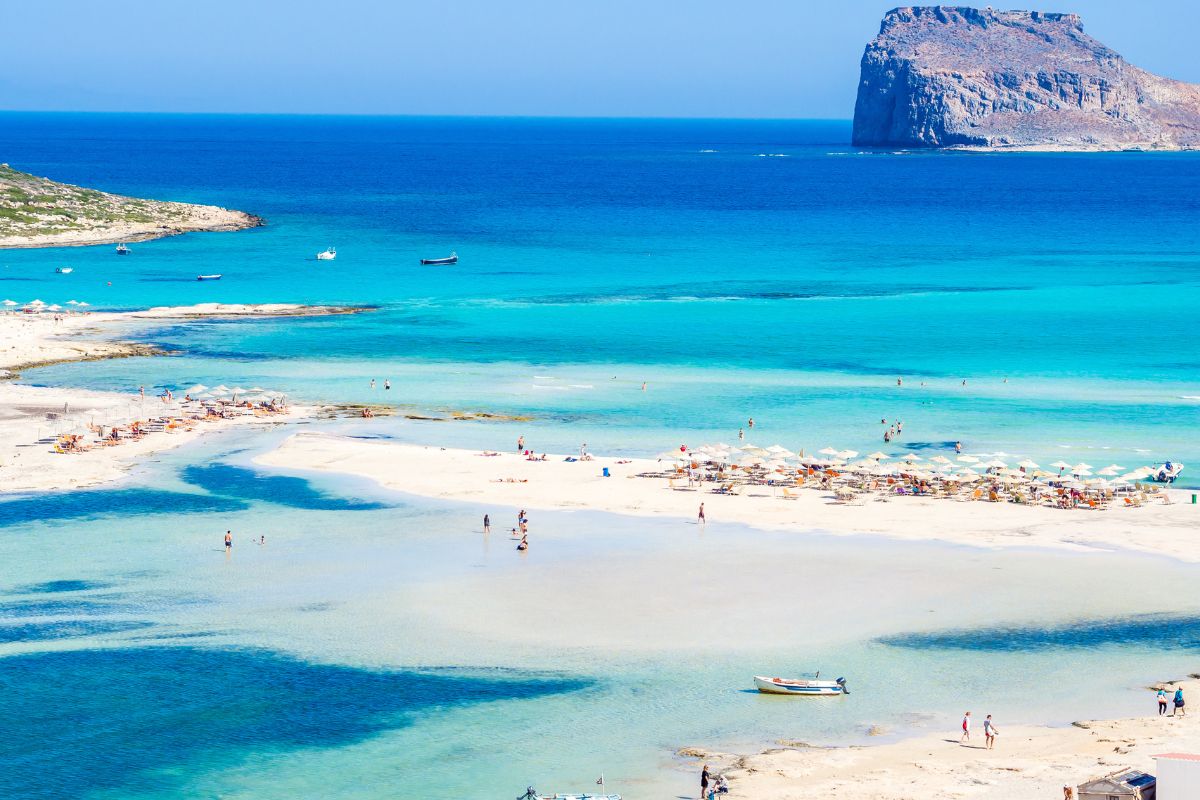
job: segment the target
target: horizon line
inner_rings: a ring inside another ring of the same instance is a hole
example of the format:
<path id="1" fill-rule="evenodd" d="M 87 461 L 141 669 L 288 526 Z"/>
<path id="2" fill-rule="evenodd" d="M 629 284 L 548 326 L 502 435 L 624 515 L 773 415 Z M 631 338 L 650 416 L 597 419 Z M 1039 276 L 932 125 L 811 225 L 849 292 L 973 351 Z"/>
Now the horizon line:
<path id="1" fill-rule="evenodd" d="M 0 109 L 0 114 L 14 114 L 136 116 L 279 117 L 388 119 L 450 119 L 473 120 L 499 119 L 522 120 L 639 121 L 718 121 L 741 122 L 811 122 L 852 123 L 852 117 L 799 117 L 697 116 L 607 115 L 476 114 L 392 113 L 362 112 L 254 112 L 232 111 L 131 111 L 40 109 Z"/>

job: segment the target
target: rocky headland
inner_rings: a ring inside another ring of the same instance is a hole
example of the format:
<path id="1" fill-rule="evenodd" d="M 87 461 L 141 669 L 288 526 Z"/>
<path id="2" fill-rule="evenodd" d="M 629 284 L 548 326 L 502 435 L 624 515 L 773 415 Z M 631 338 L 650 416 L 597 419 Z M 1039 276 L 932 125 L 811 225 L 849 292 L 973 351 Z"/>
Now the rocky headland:
<path id="1" fill-rule="evenodd" d="M 884 16 L 878 36 L 867 45 L 862 62 L 853 126 L 853 144 L 868 147 L 1013 149 L 1032 150 L 1175 150 L 1200 148 L 1200 86 L 1157 76 L 1128 63 L 1119 54 L 1084 33 L 1080 17 L 1074 14 L 935 6 L 895 8 Z"/>
<path id="2" fill-rule="evenodd" d="M 213 206 L 133 198 L 62 183 L 15 170 L 5 163 L 0 168 L 0 248 L 20 248 L 89 245 L 147 240 L 196 231 L 232 231 L 264 225 L 262 218 L 247 213 Z"/>

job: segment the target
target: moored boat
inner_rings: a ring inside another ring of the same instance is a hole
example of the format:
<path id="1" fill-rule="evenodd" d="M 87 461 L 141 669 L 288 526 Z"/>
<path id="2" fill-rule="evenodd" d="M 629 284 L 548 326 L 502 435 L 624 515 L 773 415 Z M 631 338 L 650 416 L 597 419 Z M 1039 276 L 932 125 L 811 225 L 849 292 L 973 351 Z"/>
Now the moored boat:
<path id="1" fill-rule="evenodd" d="M 621 800 L 621 796 L 617 794 L 566 793 L 540 794 L 532 787 L 528 787 L 525 793 L 515 800 Z"/>
<path id="2" fill-rule="evenodd" d="M 1184 464 L 1167 461 L 1158 466 L 1150 468 L 1152 470 L 1151 474 L 1147 476 L 1148 480 L 1163 483 L 1171 483 L 1175 481 L 1184 468 Z"/>
<path id="3" fill-rule="evenodd" d="M 452 252 L 448 257 L 429 259 L 421 259 L 420 261 L 422 265 L 449 265 L 456 264 L 458 260 L 457 252 Z"/>
<path id="4" fill-rule="evenodd" d="M 219 280 L 224 276 L 221 274 L 209 274 L 207 275 L 198 275 L 196 280 L 200 281 Z"/>
<path id="5" fill-rule="evenodd" d="M 754 683 L 759 692 L 771 694 L 822 696 L 849 694 L 844 677 L 834 681 L 814 679 L 810 680 L 788 680 L 776 677 L 754 676 Z"/>
<path id="6" fill-rule="evenodd" d="M 327 250 L 317 253 L 316 258 L 318 260 L 336 260 L 336 249 L 330 246 Z"/>
<path id="7" fill-rule="evenodd" d="M 54 271 L 58 274 L 69 274 L 73 272 L 73 268 L 69 267 L 59 267 Z"/>
<path id="8" fill-rule="evenodd" d="M 132 251 L 125 243 L 119 243 L 116 248 L 116 254 L 121 255 L 126 255 Z"/>

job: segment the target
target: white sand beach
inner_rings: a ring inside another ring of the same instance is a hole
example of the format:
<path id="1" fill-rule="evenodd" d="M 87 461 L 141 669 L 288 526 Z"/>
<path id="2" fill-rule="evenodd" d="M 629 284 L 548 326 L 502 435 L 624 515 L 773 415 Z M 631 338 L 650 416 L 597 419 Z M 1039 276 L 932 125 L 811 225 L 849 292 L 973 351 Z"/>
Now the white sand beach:
<path id="1" fill-rule="evenodd" d="M 121 477 L 139 458 L 192 441 L 207 431 L 222 429 L 230 425 L 275 424 L 306 415 L 311 409 L 289 407 L 286 413 L 239 413 L 227 419 L 205 414 L 196 404 L 188 408 L 165 404 L 156 397 L 141 398 L 133 386 L 128 394 L 89 391 L 71 388 L 26 386 L 0 379 L 0 492 L 36 491 L 91 486 Z M 155 308 L 136 312 L 82 314 L 16 313 L 0 315 L 0 377 L 31 366 L 154 354 L 154 347 L 117 339 L 128 324 L 153 319 L 170 319 L 292 316 L 346 313 L 348 309 L 280 304 L 213 304 Z M 119 445 L 91 446 L 82 451 L 56 452 L 61 435 L 85 425 L 84 437 L 89 441 L 116 426 L 127 429 L 133 421 L 170 418 L 174 422 L 144 426 L 146 434 L 118 439 Z"/>
<path id="2" fill-rule="evenodd" d="M 985 750 L 981 713 L 975 716 L 970 742 L 962 745 L 957 729 L 883 745 L 845 748 L 785 747 L 747 756 L 713 753 L 692 747 L 681 751 L 729 778 L 732 796 L 773 800 L 799 800 L 816 797 L 843 798 L 847 800 L 916 800 L 926 798 L 972 798 L 976 800 L 1012 800 L 1062 797 L 1062 788 L 1130 766 L 1155 774 L 1154 754 L 1200 751 L 1200 723 L 1195 716 L 1159 717 L 1153 710 L 1153 696 L 1147 691 L 1147 717 L 1100 721 L 1081 721 L 1065 727 L 1006 726 L 1003 720 L 994 720 L 998 733 L 993 751 Z M 1195 681 L 1180 681 L 1187 697 L 1200 687 Z"/>
<path id="3" fill-rule="evenodd" d="M 831 493 L 818 489 L 801 489 L 789 500 L 765 486 L 735 496 L 688 489 L 685 480 L 672 489 L 665 480 L 635 476 L 661 467 L 652 460 L 597 457 L 591 461 L 566 462 L 561 454 L 544 461 L 530 461 L 512 452 L 485 457 L 481 452 L 358 439 L 306 431 L 289 437 L 277 450 L 258 457 L 258 463 L 280 467 L 338 472 L 370 478 L 389 488 L 421 496 L 485 504 L 548 510 L 592 510 L 631 515 L 696 520 L 699 503 L 704 502 L 708 529 L 729 521 L 771 530 L 822 531 L 840 535 L 873 534 L 908 540 L 930 540 L 981 547 L 1046 547 L 1082 551 L 1126 549 L 1200 562 L 1196 533 L 1200 525 L 1200 506 L 1190 505 L 1190 494 L 1179 490 L 1164 493 L 1173 502 L 1156 501 L 1138 508 L 1113 507 L 1098 511 L 907 496 L 857 505 L 839 504 Z"/>

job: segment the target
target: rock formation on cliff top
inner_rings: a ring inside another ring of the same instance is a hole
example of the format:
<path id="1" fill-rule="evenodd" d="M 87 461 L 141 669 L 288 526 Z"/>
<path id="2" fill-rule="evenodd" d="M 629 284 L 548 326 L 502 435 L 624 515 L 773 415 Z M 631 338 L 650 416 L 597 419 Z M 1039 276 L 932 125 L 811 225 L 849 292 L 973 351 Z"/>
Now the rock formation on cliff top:
<path id="1" fill-rule="evenodd" d="M 949 7 L 910 7 L 893 9 L 884 16 L 879 35 L 867 46 L 863 58 L 853 126 L 854 145 L 873 146 L 1091 150 L 1200 148 L 1200 86 L 1160 77 L 1127 63 L 1120 55 L 1084 33 L 1079 16 L 1070 14 Z"/>

